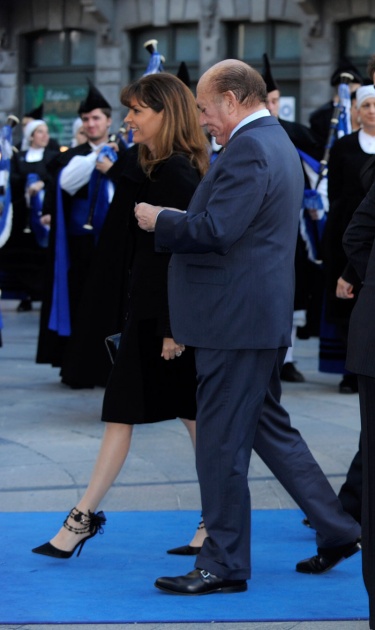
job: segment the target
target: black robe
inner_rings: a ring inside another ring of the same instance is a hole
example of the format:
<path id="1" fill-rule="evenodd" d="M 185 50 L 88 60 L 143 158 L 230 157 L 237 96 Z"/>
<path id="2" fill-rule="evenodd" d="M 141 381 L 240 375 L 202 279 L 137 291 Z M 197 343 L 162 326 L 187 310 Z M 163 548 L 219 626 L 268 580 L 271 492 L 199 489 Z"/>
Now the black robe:
<path id="1" fill-rule="evenodd" d="M 52 181 L 48 171 L 48 166 L 57 154 L 56 151 L 45 148 L 41 161 L 27 162 L 26 157 L 27 151 L 22 151 L 13 155 L 11 162 L 11 169 L 10 176 L 13 210 L 13 216 L 11 233 L 9 239 L 0 250 L 0 271 L 2 278 L 2 288 L 11 292 L 19 293 L 21 297 L 29 297 L 33 300 L 42 300 L 44 271 L 46 262 L 47 250 L 39 245 L 33 232 L 26 233 L 24 229 L 30 226 L 30 211 L 26 204 L 25 195 L 25 188 L 28 175 L 34 173 L 44 182 L 47 189 Z"/>
<path id="2" fill-rule="evenodd" d="M 356 300 L 344 300 L 336 297 L 336 288 L 337 280 L 341 276 L 348 282 L 354 285 L 355 291 L 358 295 L 361 284 L 356 272 L 348 263 L 342 244 L 343 235 L 355 211 L 365 196 L 367 192 L 361 179 L 361 171 L 365 164 L 371 159 L 371 155 L 366 153 L 361 149 L 358 138 L 358 132 L 354 132 L 336 141 L 331 151 L 329 164 L 328 183 L 328 193 L 330 205 L 323 241 L 324 265 L 327 292 L 326 299 L 326 318 L 328 322 L 346 326 L 348 325 L 351 313 Z"/>
<path id="3" fill-rule="evenodd" d="M 74 156 L 86 156 L 92 152 L 92 148 L 88 142 L 61 153 L 49 164 L 48 168 L 52 183 L 46 190 L 46 194 L 43 209 L 44 214 L 51 214 L 52 219 L 44 286 L 36 362 L 41 363 L 50 363 L 53 367 L 61 366 L 63 354 L 69 337 L 61 336 L 48 328 L 51 309 L 54 277 L 55 246 L 56 230 L 56 198 L 58 177 L 61 171 L 70 161 Z M 70 319 L 73 326 L 77 308 L 80 302 L 83 289 L 96 245 L 94 234 L 88 230 L 87 234 L 77 235 L 68 235 L 68 242 L 70 261 L 70 266 L 68 275 L 69 289 Z M 89 185 L 85 184 L 72 196 L 63 190 L 62 194 L 66 223 L 68 223 L 72 205 L 75 199 L 88 199 Z"/>

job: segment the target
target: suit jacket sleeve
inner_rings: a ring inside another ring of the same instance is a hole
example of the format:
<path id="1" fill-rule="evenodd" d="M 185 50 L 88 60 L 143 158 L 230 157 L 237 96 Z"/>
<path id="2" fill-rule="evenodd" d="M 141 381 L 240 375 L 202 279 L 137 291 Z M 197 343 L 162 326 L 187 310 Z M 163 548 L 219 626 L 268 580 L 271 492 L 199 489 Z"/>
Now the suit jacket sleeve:
<path id="1" fill-rule="evenodd" d="M 343 239 L 343 246 L 349 261 L 353 266 L 362 282 L 365 277 L 368 261 L 374 244 L 375 236 L 375 182 L 367 195 L 355 212 L 345 232 Z"/>

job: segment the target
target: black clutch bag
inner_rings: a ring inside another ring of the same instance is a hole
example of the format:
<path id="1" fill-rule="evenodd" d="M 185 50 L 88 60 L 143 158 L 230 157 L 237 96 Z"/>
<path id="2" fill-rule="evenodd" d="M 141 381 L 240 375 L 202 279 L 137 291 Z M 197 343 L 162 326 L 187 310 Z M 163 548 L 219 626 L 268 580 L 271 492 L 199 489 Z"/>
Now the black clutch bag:
<path id="1" fill-rule="evenodd" d="M 121 337 L 121 333 L 116 333 L 118 334 L 111 335 L 105 338 L 105 344 L 107 348 L 112 364 L 116 361 L 115 360 L 116 355 L 120 342 Z"/>

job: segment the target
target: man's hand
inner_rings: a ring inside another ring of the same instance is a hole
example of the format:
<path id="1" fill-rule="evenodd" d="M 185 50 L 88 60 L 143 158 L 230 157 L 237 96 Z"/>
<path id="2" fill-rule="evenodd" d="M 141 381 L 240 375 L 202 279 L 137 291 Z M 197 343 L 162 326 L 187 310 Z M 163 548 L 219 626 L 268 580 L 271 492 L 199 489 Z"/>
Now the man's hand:
<path id="1" fill-rule="evenodd" d="M 51 214 L 45 214 L 47 215 L 42 215 L 40 218 L 40 222 L 43 226 L 47 226 L 46 227 L 51 225 Z"/>
<path id="2" fill-rule="evenodd" d="M 103 174 L 106 174 L 109 169 L 113 166 L 113 162 L 106 156 L 103 156 L 102 160 L 101 161 L 97 161 L 95 165 L 95 168 Z"/>
<path id="3" fill-rule="evenodd" d="M 35 182 L 28 187 L 27 192 L 27 193 L 30 197 L 36 195 L 39 191 L 43 189 L 45 185 L 43 181 L 39 180 L 40 181 Z"/>
<path id="4" fill-rule="evenodd" d="M 177 344 L 173 338 L 163 338 L 163 343 L 161 355 L 165 360 L 172 360 L 176 357 L 180 357 L 185 350 L 185 346 L 182 344 Z"/>
<path id="5" fill-rule="evenodd" d="M 162 209 L 160 206 L 154 206 L 147 203 L 141 202 L 135 206 L 135 214 L 138 224 L 140 228 L 149 232 L 153 232 L 155 228 L 156 220 L 159 213 Z"/>
<path id="6" fill-rule="evenodd" d="M 336 291 L 336 297 L 342 299 L 353 299 L 355 296 L 353 292 L 353 285 L 347 282 L 341 277 L 340 277 L 337 282 Z"/>

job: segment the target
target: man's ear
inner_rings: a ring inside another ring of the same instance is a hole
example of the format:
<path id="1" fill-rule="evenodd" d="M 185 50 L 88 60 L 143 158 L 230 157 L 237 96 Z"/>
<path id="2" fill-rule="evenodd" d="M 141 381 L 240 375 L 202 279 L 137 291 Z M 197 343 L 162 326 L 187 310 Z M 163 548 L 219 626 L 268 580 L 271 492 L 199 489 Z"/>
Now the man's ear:
<path id="1" fill-rule="evenodd" d="M 236 97 L 233 91 L 229 90 L 224 94 L 225 101 L 227 105 L 228 109 L 228 113 L 232 113 L 236 108 L 238 102 Z"/>

